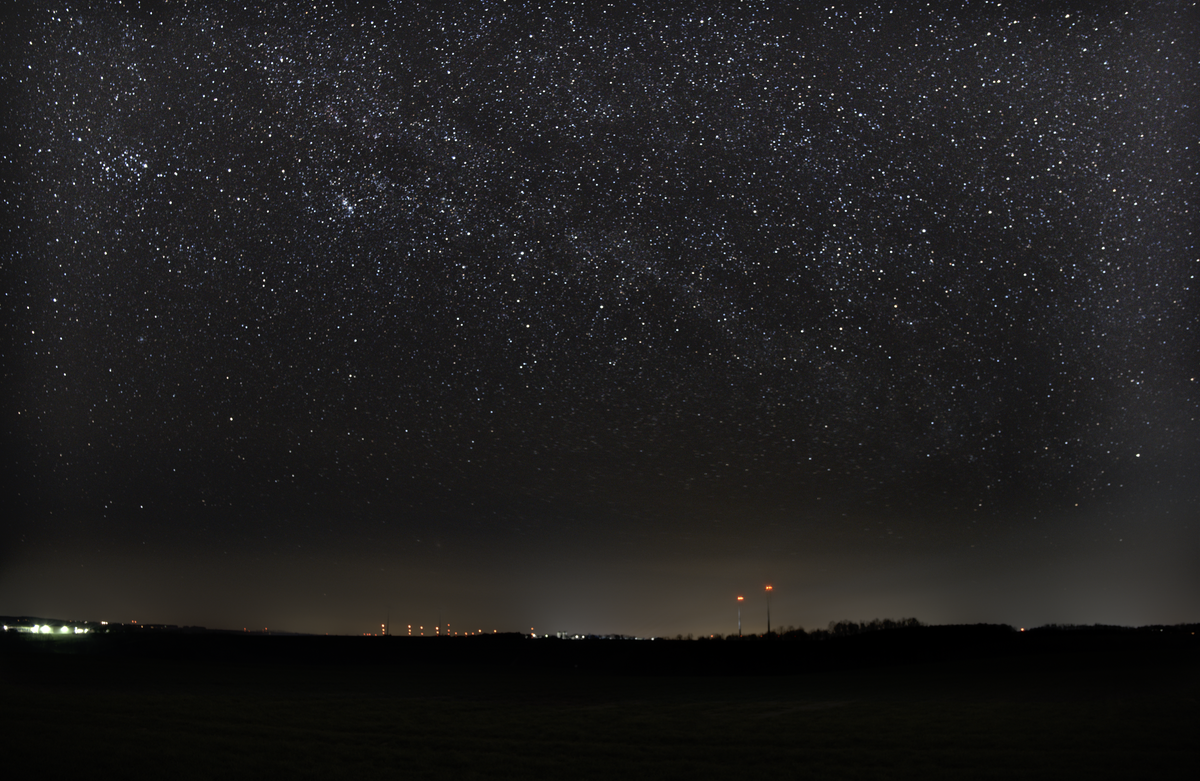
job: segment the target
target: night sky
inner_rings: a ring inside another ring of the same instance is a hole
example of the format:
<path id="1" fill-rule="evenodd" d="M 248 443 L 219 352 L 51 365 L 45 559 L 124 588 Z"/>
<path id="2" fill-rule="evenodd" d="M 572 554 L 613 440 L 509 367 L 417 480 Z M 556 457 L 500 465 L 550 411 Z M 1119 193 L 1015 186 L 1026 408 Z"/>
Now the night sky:
<path id="1" fill-rule="evenodd" d="M 124 13 L 73 8 L 8 13 L 2 27 L 4 521 L 0 521 L 0 614 L 339 633 L 416 626 L 666 635 L 735 631 L 737 594 L 747 630 L 765 630 L 764 584 L 773 583 L 772 624 L 823 627 L 831 620 L 915 616 L 927 622 L 1169 624 L 1200 619 L 1200 346 L 1196 296 L 1200 16 L 1195 3 L 967 4 L 783 4 L 465 4 L 469 8 L 305 6 L 253 15 L 184 2 Z"/>

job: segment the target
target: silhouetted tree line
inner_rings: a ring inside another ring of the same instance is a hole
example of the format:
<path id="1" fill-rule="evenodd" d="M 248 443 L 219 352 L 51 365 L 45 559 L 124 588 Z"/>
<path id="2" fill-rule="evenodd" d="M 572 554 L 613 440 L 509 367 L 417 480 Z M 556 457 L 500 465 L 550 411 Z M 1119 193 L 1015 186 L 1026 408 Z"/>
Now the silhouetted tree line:
<path id="1" fill-rule="evenodd" d="M 1032 634 L 1044 634 L 1062 632 L 1087 633 L 1156 633 L 1193 634 L 1200 628 L 1200 624 L 1158 625 L 1150 625 L 1135 627 L 1099 624 L 1084 625 L 1055 623 L 1044 625 L 1028 630 Z"/>
<path id="2" fill-rule="evenodd" d="M 702 636 L 698 640 L 751 641 L 773 640 L 796 641 L 809 641 L 848 637 L 878 632 L 904 630 L 912 631 L 922 629 L 932 632 L 940 632 L 944 630 L 967 631 L 986 631 L 992 634 L 1016 633 L 1017 629 L 1008 625 L 929 625 L 913 617 L 897 619 L 875 619 L 866 622 L 844 621 L 831 621 L 826 628 L 807 631 L 801 627 L 788 626 L 777 631 L 761 634 L 725 635 L 717 634 Z M 1200 624 L 1152 625 L 1135 627 L 1098 624 L 1087 625 L 1065 624 L 1049 624 L 1022 631 L 1035 635 L 1048 635 L 1066 633 L 1112 634 L 1138 634 L 1161 633 L 1184 635 L 1189 634 L 1194 635 L 1200 628 Z M 682 635 L 674 639 L 683 640 Z"/>
<path id="3" fill-rule="evenodd" d="M 902 629 L 915 629 L 925 625 L 916 618 L 910 617 L 897 620 L 889 619 L 875 619 L 869 622 L 858 623 L 851 621 L 830 622 L 827 632 L 829 636 L 841 637 L 879 631 Z"/>
<path id="4" fill-rule="evenodd" d="M 876 619 L 866 622 L 856 622 L 847 620 L 830 622 L 827 629 L 817 629 L 807 632 L 803 627 L 787 626 L 777 631 L 761 634 L 724 635 L 714 634 L 707 637 L 702 636 L 699 640 L 715 640 L 738 641 L 772 640 L 797 641 L 820 640 L 837 637 L 845 637 L 864 633 L 925 627 L 924 623 L 914 617 L 897 619 Z M 681 635 L 675 639 L 683 639 Z"/>

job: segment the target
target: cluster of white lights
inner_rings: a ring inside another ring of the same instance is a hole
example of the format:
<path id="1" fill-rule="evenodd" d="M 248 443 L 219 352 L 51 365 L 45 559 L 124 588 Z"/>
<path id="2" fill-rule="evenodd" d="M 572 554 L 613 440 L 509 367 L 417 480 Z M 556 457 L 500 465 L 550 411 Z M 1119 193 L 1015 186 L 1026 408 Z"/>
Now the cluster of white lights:
<path id="1" fill-rule="evenodd" d="M 53 634 L 56 630 L 49 625 L 35 625 L 25 631 L 35 634 Z M 89 629 L 82 627 L 75 627 L 63 626 L 59 628 L 58 633 L 63 634 L 85 634 L 89 632 Z M 3 630 L 15 629 L 18 631 L 23 631 L 18 627 L 11 627 L 4 625 Z"/>

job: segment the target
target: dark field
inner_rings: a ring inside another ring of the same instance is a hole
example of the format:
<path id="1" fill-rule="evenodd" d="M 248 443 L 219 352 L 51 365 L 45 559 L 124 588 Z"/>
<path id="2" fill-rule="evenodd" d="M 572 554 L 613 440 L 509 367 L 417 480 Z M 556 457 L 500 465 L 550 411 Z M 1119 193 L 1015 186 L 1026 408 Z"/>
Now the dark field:
<path id="1" fill-rule="evenodd" d="M 755 659 L 769 651 L 796 659 L 789 667 L 804 667 L 803 653 L 747 643 L 704 673 L 703 643 L 632 643 L 636 641 L 516 642 L 505 647 L 416 645 L 401 638 L 341 638 L 337 653 L 274 653 L 279 648 L 322 639 L 232 637 L 188 654 L 184 645 L 122 645 L 80 654 L 66 645 L 5 643 L 0 658 L 0 726 L 5 774 L 197 778 L 302 776 L 505 777 L 612 778 L 615 773 L 654 778 L 734 777 L 895 778 L 1193 778 L 1200 755 L 1200 670 L 1193 642 L 1097 649 L 1036 648 L 1019 654 L 883 666 L 862 662 L 843 670 L 829 653 L 819 659 L 820 670 L 755 673 Z M 614 653 L 627 655 L 620 670 L 596 662 Z M 691 653 L 683 674 L 672 673 L 670 658 Z M 229 652 L 236 643 L 259 642 L 253 653 Z"/>

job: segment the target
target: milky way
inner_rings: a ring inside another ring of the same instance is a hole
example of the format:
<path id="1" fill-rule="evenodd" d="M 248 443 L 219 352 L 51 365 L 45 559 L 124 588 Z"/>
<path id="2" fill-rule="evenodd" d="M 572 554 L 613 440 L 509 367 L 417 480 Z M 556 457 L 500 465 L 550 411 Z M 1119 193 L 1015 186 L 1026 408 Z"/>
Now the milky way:
<path id="1" fill-rule="evenodd" d="M 734 535 L 768 528 L 788 551 L 818 539 L 841 544 L 998 545 L 1005 529 L 1040 531 L 1046 519 L 1076 512 L 1104 540 L 1127 535 L 1116 509 L 1190 491 L 1196 474 L 1196 9 L 1183 4 L 972 5 L 954 9 L 840 5 L 790 12 L 759 4 L 611 11 L 584 4 L 541 7 L 483 3 L 461 10 L 292 10 L 242 17 L 199 5 L 138 15 L 66 9 L 32 12 L 5 30 L 5 208 L 12 226 L 5 265 L 8 405 L 20 530 L 8 537 L 104 540 L 226 551 L 367 545 L 397 551 L 481 543 L 554 555 L 581 544 L 688 545 L 716 558 Z"/>

